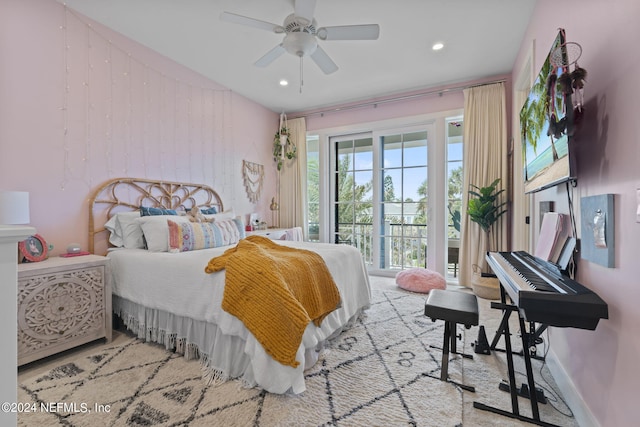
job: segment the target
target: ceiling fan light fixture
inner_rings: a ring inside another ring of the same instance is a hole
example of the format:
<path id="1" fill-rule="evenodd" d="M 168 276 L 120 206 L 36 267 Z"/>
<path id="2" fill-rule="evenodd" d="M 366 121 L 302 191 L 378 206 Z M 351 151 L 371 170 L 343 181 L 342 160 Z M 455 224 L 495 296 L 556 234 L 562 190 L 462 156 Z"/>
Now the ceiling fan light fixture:
<path id="1" fill-rule="evenodd" d="M 300 58 L 300 62 L 301 88 L 302 86 L 303 58 L 308 55 L 324 74 L 330 74 L 337 71 L 338 67 L 319 44 L 317 40 L 376 40 L 379 36 L 380 29 L 378 24 L 365 24 L 332 26 L 319 28 L 314 17 L 314 13 L 317 0 L 294 0 L 294 13 L 289 14 L 284 20 L 283 25 L 278 25 L 257 19 L 228 12 L 223 12 L 220 17 L 224 21 L 240 24 L 251 27 L 285 34 L 282 42 L 266 53 L 253 64 L 259 67 L 266 67 L 286 52 Z"/>
<path id="2" fill-rule="evenodd" d="M 314 35 L 304 32 L 293 32 L 286 35 L 283 41 L 282 45 L 288 53 L 301 57 L 310 55 L 314 53 L 318 46 L 316 37 Z"/>
<path id="3" fill-rule="evenodd" d="M 318 29 L 316 34 L 318 38 L 319 38 L 322 40 L 326 40 L 328 33 L 326 28 L 323 27 Z"/>

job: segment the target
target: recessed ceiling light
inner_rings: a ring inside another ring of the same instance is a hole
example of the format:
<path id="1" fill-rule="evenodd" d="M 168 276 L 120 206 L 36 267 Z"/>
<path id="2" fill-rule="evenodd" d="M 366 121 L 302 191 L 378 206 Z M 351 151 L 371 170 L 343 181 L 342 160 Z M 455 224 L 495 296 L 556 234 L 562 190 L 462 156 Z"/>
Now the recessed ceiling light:
<path id="1" fill-rule="evenodd" d="M 288 81 L 284 79 L 280 80 L 279 84 L 282 86 L 286 86 L 288 85 Z"/>
<path id="2" fill-rule="evenodd" d="M 441 50 L 444 46 L 445 45 L 441 42 L 437 42 L 433 44 L 432 49 L 432 50 L 436 51 Z"/>

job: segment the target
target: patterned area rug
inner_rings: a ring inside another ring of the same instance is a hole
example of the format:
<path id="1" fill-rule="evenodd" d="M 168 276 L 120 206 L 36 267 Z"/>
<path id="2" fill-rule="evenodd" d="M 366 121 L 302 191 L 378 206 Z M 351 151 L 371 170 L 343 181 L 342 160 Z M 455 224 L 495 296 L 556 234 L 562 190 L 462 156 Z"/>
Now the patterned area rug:
<path id="1" fill-rule="evenodd" d="M 424 317 L 423 313 L 426 296 L 385 290 L 373 290 L 372 306 L 352 328 L 341 335 L 325 350 L 317 364 L 306 372 L 307 391 L 299 396 L 274 395 L 255 389 L 245 389 L 236 380 L 209 387 L 203 382 L 199 362 L 189 361 L 158 346 L 130 338 L 122 345 L 106 347 L 96 354 L 66 363 L 19 385 L 18 401 L 32 403 L 35 412 L 19 414 L 18 425 L 23 426 L 254 426 L 460 426 L 463 418 L 463 392 L 456 385 L 439 381 L 441 350 L 429 347 L 442 345 L 443 324 Z M 453 380 L 463 382 L 462 357 L 453 355 L 448 372 Z M 461 326 L 458 332 L 464 334 Z"/>
<path id="2" fill-rule="evenodd" d="M 461 390 L 457 385 L 439 381 L 441 351 L 430 346 L 442 346 L 443 322 L 433 322 L 423 315 L 425 295 L 409 293 L 386 286 L 372 289 L 372 306 L 353 327 L 331 342 L 316 365 L 306 372 L 307 391 L 299 396 L 281 396 L 244 388 L 237 380 L 210 387 L 203 382 L 199 361 L 189 361 L 156 345 L 121 335 L 117 345 L 106 344 L 92 352 L 64 357 L 55 368 L 25 377 L 18 388 L 18 401 L 22 406 L 17 418 L 19 426 L 290 426 L 446 426 L 501 427 L 528 426 L 532 424 L 476 409 L 472 405 L 476 401 L 509 411 L 510 406 L 509 394 L 498 390 L 499 381 L 506 379 L 507 370 L 504 352 L 492 351 L 490 355 L 473 354 L 473 344 L 478 336 L 478 328 L 466 330 L 459 325 L 457 333 L 463 338 L 457 347 L 474 356 L 473 361 L 453 354 L 449 363 L 449 376 L 454 381 L 475 386 L 476 394 Z M 561 397 L 545 363 L 534 359 L 536 386 L 543 389 L 549 404 L 540 405 L 541 420 L 564 427 L 578 427 L 577 422 Z M 480 320 L 491 340 L 500 322 L 501 311 L 490 308 L 490 301 L 479 299 Z M 518 385 L 526 381 L 521 357 L 514 357 Z M 528 399 L 519 398 L 522 415 L 531 416 Z"/>

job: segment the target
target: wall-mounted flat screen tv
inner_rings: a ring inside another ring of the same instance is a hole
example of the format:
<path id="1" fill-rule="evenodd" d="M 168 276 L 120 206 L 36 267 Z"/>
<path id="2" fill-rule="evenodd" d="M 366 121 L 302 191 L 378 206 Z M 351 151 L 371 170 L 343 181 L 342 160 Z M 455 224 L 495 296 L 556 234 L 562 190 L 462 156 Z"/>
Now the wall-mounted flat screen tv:
<path id="1" fill-rule="evenodd" d="M 572 139 L 574 122 L 573 117 L 573 108 L 570 91 L 563 91 L 560 82 L 565 72 L 565 79 L 570 76 L 569 67 L 555 64 L 568 64 L 564 31 L 560 30 L 532 87 L 528 97 L 520 113 L 520 121 L 524 166 L 525 193 L 536 192 L 569 181 L 575 181 L 576 177 L 575 157 L 573 152 Z"/>

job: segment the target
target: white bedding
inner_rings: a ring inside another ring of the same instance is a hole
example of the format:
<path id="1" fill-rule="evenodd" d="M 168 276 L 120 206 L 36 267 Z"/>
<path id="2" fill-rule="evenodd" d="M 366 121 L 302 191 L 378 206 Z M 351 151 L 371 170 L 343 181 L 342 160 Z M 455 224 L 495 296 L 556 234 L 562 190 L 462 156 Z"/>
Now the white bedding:
<path id="1" fill-rule="evenodd" d="M 169 348 L 175 345 L 189 357 L 198 357 L 205 366 L 209 377 L 221 380 L 239 377 L 247 386 L 258 386 L 272 393 L 302 393 L 305 389 L 303 371 L 315 363 L 324 342 L 341 331 L 369 305 L 370 291 L 368 277 L 360 252 L 353 246 L 289 241 L 277 241 L 286 246 L 313 250 L 323 257 L 340 291 L 341 307 L 327 316 L 319 328 L 309 323 L 295 359 L 301 364 L 296 368 L 283 365 L 273 360 L 244 326 L 240 320 L 221 309 L 224 286 L 224 271 L 207 275 L 203 270 L 210 259 L 223 253 L 229 246 L 181 253 L 151 252 L 140 249 L 117 249 L 109 252 L 114 311 L 122 317 L 126 325 L 143 338 L 164 344 Z"/>

